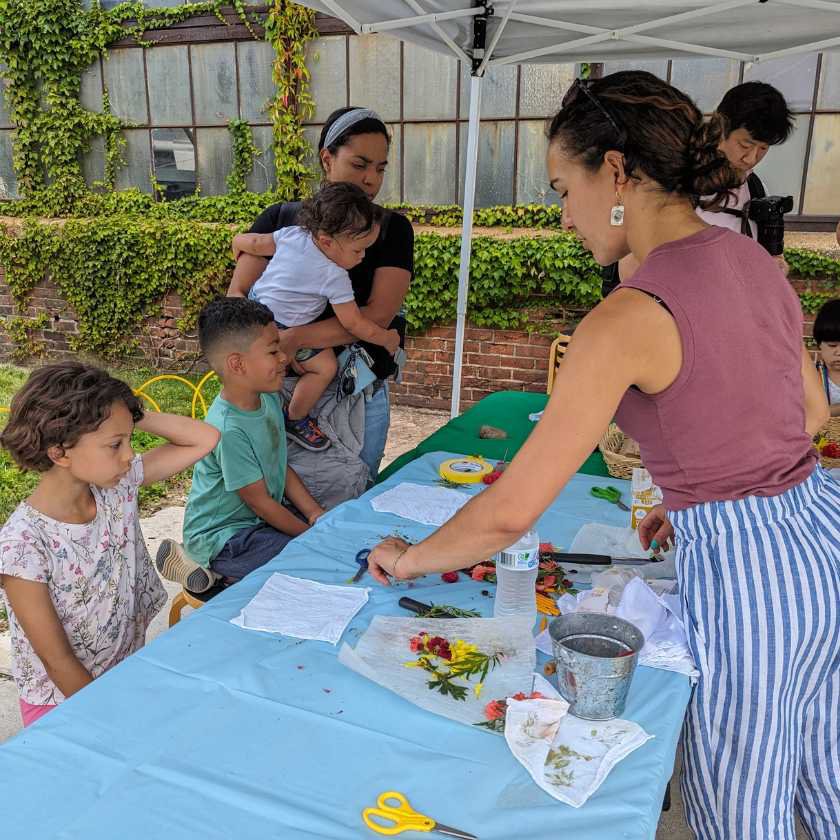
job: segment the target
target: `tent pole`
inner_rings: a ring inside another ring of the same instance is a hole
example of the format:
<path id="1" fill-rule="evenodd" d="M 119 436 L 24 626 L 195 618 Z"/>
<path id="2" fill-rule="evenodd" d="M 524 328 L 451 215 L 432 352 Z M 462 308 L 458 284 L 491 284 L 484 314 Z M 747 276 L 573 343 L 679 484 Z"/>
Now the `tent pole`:
<path id="1" fill-rule="evenodd" d="M 468 134 L 465 167 L 465 179 L 458 288 L 456 337 L 451 404 L 451 418 L 458 416 L 460 408 L 460 398 L 469 278 L 471 246 L 477 167 L 481 89 L 483 76 L 471 76 Z"/>

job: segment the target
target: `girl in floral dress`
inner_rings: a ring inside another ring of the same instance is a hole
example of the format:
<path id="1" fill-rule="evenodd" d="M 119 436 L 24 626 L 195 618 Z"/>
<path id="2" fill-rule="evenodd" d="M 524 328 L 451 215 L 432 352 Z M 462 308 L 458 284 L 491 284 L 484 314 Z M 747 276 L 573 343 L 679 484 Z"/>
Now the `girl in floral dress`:
<path id="1" fill-rule="evenodd" d="M 12 402 L 10 417 L 0 441 L 21 468 L 42 473 L 41 482 L 29 498 L 19 504 L 0 531 L 0 584 L 7 607 L 12 643 L 12 668 L 19 694 L 23 725 L 27 726 L 142 646 L 147 626 L 167 598 L 151 562 L 140 530 L 137 499 L 139 486 L 163 480 L 192 465 L 216 446 L 219 432 L 201 421 L 160 413 L 146 415 L 129 385 L 94 367 L 70 362 L 46 366 L 34 372 Z M 134 455 L 130 440 L 135 428 L 165 438 L 167 442 L 141 455 Z"/>

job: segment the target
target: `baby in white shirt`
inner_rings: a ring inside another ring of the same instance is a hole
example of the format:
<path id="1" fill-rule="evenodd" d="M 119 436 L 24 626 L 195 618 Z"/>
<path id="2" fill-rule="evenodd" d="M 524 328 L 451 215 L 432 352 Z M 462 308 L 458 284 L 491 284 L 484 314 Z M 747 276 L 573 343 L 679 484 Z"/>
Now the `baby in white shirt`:
<path id="1" fill-rule="evenodd" d="M 360 188 L 347 183 L 329 183 L 314 196 L 303 202 L 297 225 L 279 229 L 272 234 L 239 233 L 233 240 L 234 256 L 244 253 L 272 258 L 263 273 L 253 286 L 249 296 L 270 308 L 280 329 L 313 323 L 329 303 L 342 326 L 359 339 L 382 346 L 392 355 L 398 349 L 400 338 L 396 330 L 383 328 L 363 315 L 356 303 L 348 270 L 361 263 L 366 249 L 376 242 L 380 231 L 381 209 L 372 203 Z M 331 443 L 309 414 L 336 374 L 337 360 L 332 348 L 322 350 L 302 349 L 295 355 L 296 367 L 303 370 L 286 411 L 287 435 L 306 448 L 315 451 L 326 449 Z"/>

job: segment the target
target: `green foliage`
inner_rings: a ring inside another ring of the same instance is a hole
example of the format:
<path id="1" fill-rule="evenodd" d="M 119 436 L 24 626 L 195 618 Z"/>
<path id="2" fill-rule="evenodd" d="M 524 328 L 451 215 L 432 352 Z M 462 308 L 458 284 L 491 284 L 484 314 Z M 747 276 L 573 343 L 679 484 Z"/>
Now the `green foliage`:
<path id="1" fill-rule="evenodd" d="M 114 120 L 107 123 L 104 129 L 105 155 L 104 178 L 104 186 L 111 190 L 115 188 L 117 171 L 125 164 L 123 155 L 126 145 L 126 141 L 123 135 L 118 121 Z M 110 116 L 111 112 L 110 98 L 107 89 L 103 94 L 103 113 Z"/>
<path id="2" fill-rule="evenodd" d="M 142 35 L 150 29 L 161 29 L 199 14 L 214 13 L 223 21 L 220 9 L 226 0 L 205 0 L 168 8 L 146 8 L 141 1 L 123 2 L 107 11 L 95 0 L 87 10 L 81 0 L 0 0 L 0 60 L 4 65 L 11 119 L 15 126 L 13 162 L 20 192 L 29 202 L 33 213 L 49 216 L 92 215 L 82 211 L 90 194 L 81 170 L 81 161 L 94 136 L 105 136 L 105 177 L 99 186 L 112 191 L 125 144 L 122 121 L 112 114 L 106 90 L 101 113 L 84 109 L 79 100 L 82 72 L 117 40 L 132 36 L 145 45 Z M 309 92 L 310 75 L 305 63 L 306 44 L 317 36 L 313 11 L 285 0 L 274 0 L 265 23 L 266 38 L 277 52 L 273 75 L 278 90 L 268 109 L 273 126 L 278 195 L 287 200 L 304 193 L 313 174 L 305 167 L 308 147 L 303 135 L 302 122 L 314 114 L 314 103 Z M 227 182 L 233 194 L 245 193 L 245 182 L 257 153 L 246 122 L 234 119 L 230 126 L 234 141 L 234 168 Z M 257 36 L 244 0 L 229 0 L 252 35 Z"/>
<path id="3" fill-rule="evenodd" d="M 213 223 L 250 223 L 266 207 L 283 199 L 277 192 L 256 193 L 243 191 L 228 195 L 208 196 L 193 195 L 166 202 L 156 201 L 154 197 L 135 188 L 118 191 L 92 192 L 86 190 L 78 195 L 64 218 L 87 218 L 104 217 L 122 214 L 149 219 L 170 220 L 188 220 Z M 0 215 L 19 217 L 36 216 L 46 218 L 63 217 L 54 204 L 45 201 L 43 194 L 33 198 L 0 202 Z"/>
<path id="4" fill-rule="evenodd" d="M 805 292 L 801 292 L 799 296 L 803 312 L 813 315 L 817 313 L 828 300 L 832 299 L 835 295 L 823 293 Z"/>
<path id="5" fill-rule="evenodd" d="M 822 253 L 801 248 L 787 248 L 783 254 L 790 267 L 790 275 L 805 279 L 816 279 L 840 286 L 840 260 L 828 256 Z"/>
<path id="6" fill-rule="evenodd" d="M 808 281 L 807 288 L 799 292 L 803 312 L 814 315 L 829 300 L 840 296 L 840 260 L 830 257 L 825 254 L 801 248 L 785 249 L 784 256 L 790 267 L 791 278 Z"/>
<path id="7" fill-rule="evenodd" d="M 555 308 L 559 306 L 588 307 L 599 301 L 601 277 L 598 267 L 576 237 L 562 233 L 552 236 L 506 240 L 480 236 L 473 240 L 468 308 L 471 322 L 479 326 L 516 329 L 528 323 L 529 310 Z M 405 303 L 407 321 L 415 331 L 433 324 L 451 323 L 456 315 L 460 237 L 422 234 L 415 238 L 415 276 Z"/>
<path id="8" fill-rule="evenodd" d="M 181 296 L 185 310 L 181 329 L 190 329 L 201 306 L 208 300 L 225 293 L 232 264 L 230 245 L 232 230 L 224 225 L 196 225 L 187 221 L 159 220 L 117 216 L 95 219 L 69 219 L 62 225 L 27 219 L 19 235 L 0 236 L 0 263 L 6 271 L 6 280 L 20 311 L 25 311 L 30 291 L 47 275 L 52 278 L 77 315 L 79 333 L 71 338 L 72 349 L 91 352 L 106 358 L 122 358 L 136 346 L 135 334 L 144 318 L 156 314 L 165 295 L 173 291 Z"/>
<path id="9" fill-rule="evenodd" d="M 528 204 L 530 205 L 501 205 L 474 210 L 473 221 L 475 226 L 498 227 L 516 227 L 561 229 L 562 208 L 557 205 Z M 418 206 L 394 204 L 386 206 L 402 213 L 414 223 L 448 227 L 460 227 L 463 220 L 463 209 L 458 205 L 440 205 Z"/>
<path id="10" fill-rule="evenodd" d="M 239 196 L 247 191 L 246 181 L 253 169 L 255 158 L 261 153 L 254 144 L 251 127 L 247 121 L 240 119 L 233 119 L 227 124 L 232 138 L 233 164 L 231 171 L 227 178 L 228 196 Z"/>
<path id="11" fill-rule="evenodd" d="M 314 101 L 309 91 L 310 74 L 305 62 L 307 44 L 317 37 L 314 12 L 289 0 L 272 0 L 265 23 L 265 38 L 273 46 L 276 56 L 273 69 L 273 78 L 276 88 L 275 98 L 267 106 L 273 128 L 274 150 L 277 192 L 285 200 L 291 200 L 304 194 L 313 175 L 306 164 L 309 147 L 304 137 L 302 124 L 314 115 Z"/>
<path id="12" fill-rule="evenodd" d="M 125 357 L 132 349 L 144 319 L 159 313 L 161 301 L 169 293 L 177 293 L 183 301 L 184 315 L 179 328 L 189 331 L 202 304 L 225 292 L 233 264 L 229 248 L 232 235 L 256 216 L 263 206 L 280 198 L 275 194 L 244 193 L 207 199 L 192 198 L 160 204 L 138 191 L 85 196 L 79 205 L 107 213 L 97 218 L 72 218 L 60 223 L 27 219 L 14 231 L 0 229 L 0 262 L 21 317 L 6 325 L 18 335 L 20 347 L 32 349 L 31 334 L 37 327 L 27 315 L 29 293 L 49 275 L 76 312 L 79 333 L 72 337 L 73 348 L 111 359 Z M 508 239 L 475 237 L 472 246 L 469 310 L 472 323 L 497 328 L 519 328 L 536 320 L 531 313 L 590 307 L 600 299 L 600 270 L 575 236 L 561 232 L 549 235 Z M 415 277 L 406 301 L 407 319 L 416 332 L 431 325 L 451 323 L 455 317 L 460 237 L 421 233 L 415 239 Z M 828 296 L 835 296 L 840 263 L 821 255 L 799 250 L 788 253 L 795 274 L 810 272 L 812 278 L 802 296 L 805 311 L 815 311 Z M 238 224 L 195 224 L 200 217 L 228 219 Z"/>
<path id="13" fill-rule="evenodd" d="M 212 0 L 162 9 L 148 9 L 140 2 L 124 2 L 106 11 L 94 0 L 90 9 L 85 9 L 81 0 L 0 0 L 0 60 L 5 65 L 6 95 L 12 122 L 15 126 L 13 160 L 21 194 L 29 196 L 44 192 L 46 201 L 61 211 L 70 207 L 75 196 L 86 191 L 81 169 L 81 159 L 94 136 L 104 134 L 106 139 L 106 182 L 112 183 L 120 153 L 120 120 L 111 114 L 107 97 L 101 113 L 86 110 L 79 101 L 82 73 L 98 56 L 107 56 L 107 47 L 127 35 L 140 39 L 148 29 L 164 27 L 201 13 L 218 12 L 222 0 Z"/>
<path id="14" fill-rule="evenodd" d="M 9 216 L 74 217 L 87 218 L 125 213 L 161 219 L 190 219 L 196 221 L 223 223 L 251 223 L 262 210 L 275 203 L 290 199 L 278 189 L 258 194 L 238 188 L 223 196 L 190 196 L 167 202 L 157 202 L 154 197 L 135 188 L 119 191 L 91 192 L 86 190 L 75 197 L 72 206 L 66 211 L 45 200 L 43 195 L 28 199 L 0 202 L 0 214 Z M 474 224 L 478 226 L 516 228 L 560 229 L 562 211 L 558 205 L 504 205 L 475 209 Z M 388 208 L 404 214 L 411 222 L 442 227 L 461 227 L 463 210 L 457 205 L 421 206 L 388 204 Z M 259 153 L 248 138 L 251 130 L 245 121 L 233 120 L 231 130 L 235 143 L 234 159 L 242 174 L 242 180 L 236 179 L 237 184 L 243 183 L 253 165 L 253 154 Z M 302 191 L 291 196 L 299 199 Z M 238 144 L 242 152 L 235 151 Z"/>
<path id="15" fill-rule="evenodd" d="M 49 319 L 46 313 L 41 313 L 33 318 L 23 317 L 13 317 L 5 319 L 4 326 L 15 346 L 11 354 L 13 359 L 22 360 L 34 356 L 42 355 L 46 349 L 43 341 L 36 340 L 33 336 L 33 332 L 45 329 L 49 323 Z"/>

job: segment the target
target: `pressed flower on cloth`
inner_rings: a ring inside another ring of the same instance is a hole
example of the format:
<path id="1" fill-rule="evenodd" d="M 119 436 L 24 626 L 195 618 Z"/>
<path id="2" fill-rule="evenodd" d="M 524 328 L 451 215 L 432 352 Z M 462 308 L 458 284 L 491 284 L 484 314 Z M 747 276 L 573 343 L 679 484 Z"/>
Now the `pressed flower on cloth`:
<path id="1" fill-rule="evenodd" d="M 489 699 L 512 696 L 521 691 L 531 692 L 535 662 L 535 651 L 529 619 L 437 619 L 376 616 L 355 647 L 343 644 L 338 660 L 351 669 L 429 711 L 469 725 L 485 722 L 485 707 Z"/>
<path id="2" fill-rule="evenodd" d="M 507 705 L 511 701 L 519 701 L 529 699 L 548 699 L 561 700 L 562 698 L 558 691 L 541 674 L 536 673 L 532 674 L 532 689 L 530 693 L 519 691 L 511 697 L 490 700 L 485 706 L 484 713 L 486 720 L 475 725 L 503 736 L 505 730 Z"/>
<path id="3" fill-rule="evenodd" d="M 10 516 L 0 532 L 0 574 L 46 584 L 54 607 L 76 657 L 95 679 L 144 645 L 146 628 L 166 601 L 166 593 L 151 562 L 140 528 L 137 495 L 144 474 L 140 455 L 135 457 L 128 473 L 114 488 L 90 487 L 96 503 L 96 516 L 91 522 L 80 524 L 63 523 L 43 514 L 23 501 Z M 12 671 L 21 699 L 33 705 L 59 704 L 65 697 L 51 680 L 38 656 L 34 652 L 12 609 L 8 609 L 12 652 Z"/>
<path id="4" fill-rule="evenodd" d="M 522 701 L 508 700 L 504 735 L 509 747 L 519 762 L 524 766 L 538 786 L 556 799 L 577 808 L 583 805 L 600 786 L 617 763 L 652 738 L 636 723 L 620 719 L 605 721 L 586 721 L 568 714 L 569 705 L 565 700 L 531 699 Z"/>

